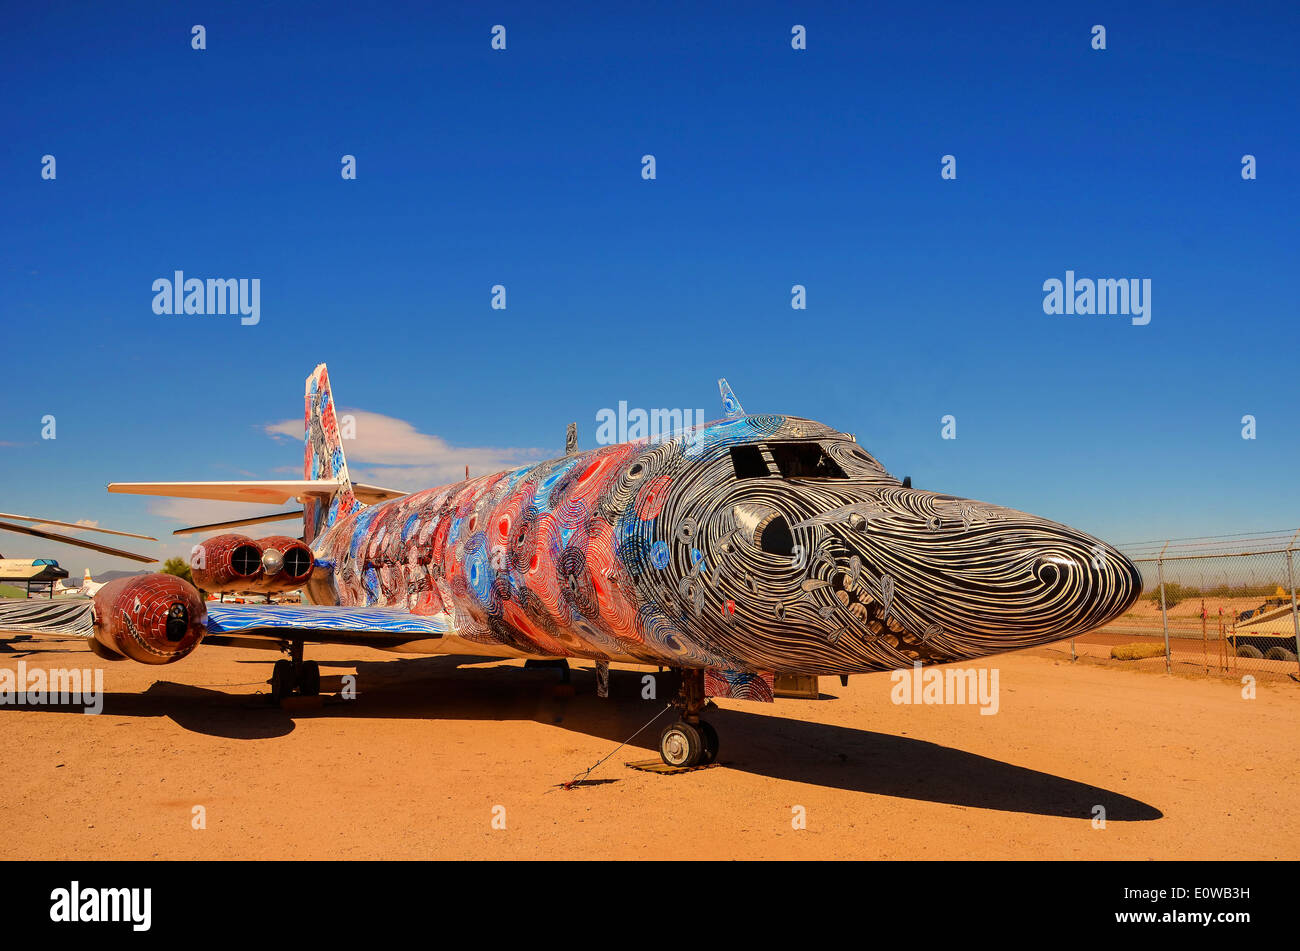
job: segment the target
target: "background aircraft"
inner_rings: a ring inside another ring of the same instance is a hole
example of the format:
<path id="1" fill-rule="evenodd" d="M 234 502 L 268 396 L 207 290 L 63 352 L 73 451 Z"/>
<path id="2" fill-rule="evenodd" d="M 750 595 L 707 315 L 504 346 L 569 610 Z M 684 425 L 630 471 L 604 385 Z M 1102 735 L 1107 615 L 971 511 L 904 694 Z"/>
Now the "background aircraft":
<path id="1" fill-rule="evenodd" d="M 97 582 L 93 580 L 91 570 L 86 567 L 81 584 L 77 587 L 68 586 L 61 581 L 55 583 L 54 596 L 78 596 L 93 597 L 106 582 Z"/>

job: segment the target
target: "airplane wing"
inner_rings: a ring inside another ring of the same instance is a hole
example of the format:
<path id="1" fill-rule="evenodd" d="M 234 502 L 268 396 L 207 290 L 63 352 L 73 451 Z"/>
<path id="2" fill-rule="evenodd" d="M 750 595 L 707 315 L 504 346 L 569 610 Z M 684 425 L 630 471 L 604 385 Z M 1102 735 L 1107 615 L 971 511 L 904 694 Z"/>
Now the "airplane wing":
<path id="1" fill-rule="evenodd" d="M 202 643 L 217 646 L 239 646 L 246 639 L 282 641 L 300 639 L 309 642 L 394 647 L 411 641 L 434 639 L 457 633 L 450 614 L 417 615 L 398 609 L 299 604 L 245 604 L 206 601 L 206 634 Z M 91 601 L 0 600 L 0 630 L 22 631 L 92 637 Z"/>
<path id="2" fill-rule="evenodd" d="M 133 560 L 144 563 L 152 563 L 158 561 L 155 557 L 143 555 L 56 533 L 45 531 L 34 527 L 0 522 L 0 530 L 17 533 L 70 545 L 90 550 Z M 82 526 L 77 526 L 86 530 L 95 530 Z M 114 534 L 128 534 L 117 532 L 110 532 Z"/>
<path id="3" fill-rule="evenodd" d="M 12 513 L 0 512 L 0 518 L 43 524 L 94 532 L 134 538 L 151 541 L 158 541 L 155 537 L 141 534 L 109 529 L 96 526 L 67 522 L 41 517 L 26 516 Z"/>
<path id="4" fill-rule="evenodd" d="M 154 563 L 156 558 L 109 547 L 81 539 L 35 527 L 14 524 L 10 522 L 0 522 L 0 531 L 7 531 L 44 539 L 130 559 L 145 563 Z M 0 512 L 0 518 L 70 528 L 78 530 L 156 541 L 154 537 L 140 534 L 102 528 L 96 526 L 73 523 L 39 517 Z"/>
<path id="5" fill-rule="evenodd" d="M 207 614 L 207 633 L 205 643 L 232 643 L 228 638 L 255 637 L 283 640 L 300 639 L 310 642 L 392 646 L 410 641 L 438 638 L 457 633 L 449 614 L 416 615 L 400 609 L 299 604 L 240 604 L 210 601 L 204 603 Z"/>
<path id="6" fill-rule="evenodd" d="M 107 486 L 109 492 L 142 495 L 224 501 L 282 504 L 291 499 L 320 496 L 329 498 L 341 487 L 342 481 L 334 479 L 313 480 L 166 482 L 112 483 Z M 363 484 L 352 483 L 353 493 L 357 500 L 368 504 L 401 497 L 410 494 L 404 491 Z"/>
<path id="7" fill-rule="evenodd" d="M 84 599 L 0 599 L 0 631 L 11 632 L 28 632 L 52 635 L 66 635 L 90 638 L 92 634 L 91 601 Z"/>

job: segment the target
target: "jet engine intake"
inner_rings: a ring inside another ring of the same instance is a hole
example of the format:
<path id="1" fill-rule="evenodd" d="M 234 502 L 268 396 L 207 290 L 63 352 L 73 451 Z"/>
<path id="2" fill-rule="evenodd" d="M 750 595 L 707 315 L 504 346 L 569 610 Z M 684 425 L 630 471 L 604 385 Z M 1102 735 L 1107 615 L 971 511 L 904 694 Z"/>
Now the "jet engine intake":
<path id="1" fill-rule="evenodd" d="M 260 548 L 260 574 L 246 590 L 269 593 L 292 590 L 302 587 L 310 578 L 314 565 L 314 557 L 310 548 L 300 540 L 285 536 L 273 536 L 258 540 L 255 544 Z"/>
<path id="2" fill-rule="evenodd" d="M 193 547 L 190 559 L 191 573 L 196 587 L 204 591 L 217 592 L 249 590 L 249 584 L 260 576 L 262 569 L 261 565 L 262 549 L 258 543 L 243 535 L 230 533 L 209 538 Z"/>
<path id="3" fill-rule="evenodd" d="M 206 631 L 206 609 L 198 591 L 186 581 L 170 574 L 155 573 L 118 579 L 107 583 L 95 595 L 92 611 L 93 627 L 93 649 L 96 654 L 113 658 L 126 657 L 141 663 L 156 665 L 172 663 L 188 655 L 200 642 Z"/>

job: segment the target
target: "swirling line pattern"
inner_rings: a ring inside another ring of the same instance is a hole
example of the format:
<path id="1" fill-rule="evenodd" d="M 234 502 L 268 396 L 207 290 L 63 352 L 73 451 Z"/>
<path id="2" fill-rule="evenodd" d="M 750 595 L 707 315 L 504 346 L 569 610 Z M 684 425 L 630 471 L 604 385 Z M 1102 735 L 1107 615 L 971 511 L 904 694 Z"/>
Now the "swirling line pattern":
<path id="1" fill-rule="evenodd" d="M 305 539 L 310 542 L 340 517 L 356 512 L 361 506 L 353 494 L 344 456 L 326 366 L 320 363 L 307 379 L 305 393 L 304 478 L 315 480 L 341 479 L 343 488 L 335 494 L 327 507 L 318 497 L 309 496 L 303 500 Z"/>
<path id="2" fill-rule="evenodd" d="M 1059 640 L 1098 626 L 1126 609 L 1142 588 L 1135 566 L 1113 549 L 1080 531 L 1012 509 L 904 487 L 848 436 L 806 419 L 769 415 L 726 418 L 653 445 L 644 441 L 604 447 L 415 494 L 344 514 L 313 543 L 320 565 L 308 590 L 314 602 L 400 608 L 418 615 L 449 615 L 457 636 L 522 655 L 577 657 L 730 671 L 731 680 L 761 692 L 743 672 L 854 673 L 960 660 Z M 792 446 L 812 459 L 809 471 L 783 469 Z"/>
<path id="3" fill-rule="evenodd" d="M 30 631 L 49 634 L 63 634 L 88 638 L 93 636 L 92 608 L 94 602 L 88 598 L 51 600 L 27 599 L 0 599 L 0 631 Z"/>

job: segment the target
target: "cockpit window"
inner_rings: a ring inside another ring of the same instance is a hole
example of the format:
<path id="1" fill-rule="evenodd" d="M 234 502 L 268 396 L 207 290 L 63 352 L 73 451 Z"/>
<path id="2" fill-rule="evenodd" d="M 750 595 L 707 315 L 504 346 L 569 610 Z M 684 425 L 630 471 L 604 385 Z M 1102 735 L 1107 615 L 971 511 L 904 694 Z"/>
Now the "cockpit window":
<path id="1" fill-rule="evenodd" d="M 731 447 L 730 452 L 736 479 L 761 478 L 768 477 L 770 473 L 760 445 L 740 445 Z"/>
<path id="2" fill-rule="evenodd" d="M 822 444 L 814 442 L 776 442 L 772 443 L 732 446 L 730 452 L 736 479 L 768 478 L 777 476 L 787 479 L 845 479 L 850 478 L 840 464 L 828 454 Z"/>
<path id="3" fill-rule="evenodd" d="M 800 443 L 774 443 L 769 446 L 772 457 L 783 478 L 792 479 L 848 479 L 847 475 L 837 462 L 828 455 L 819 443 L 809 442 Z"/>

